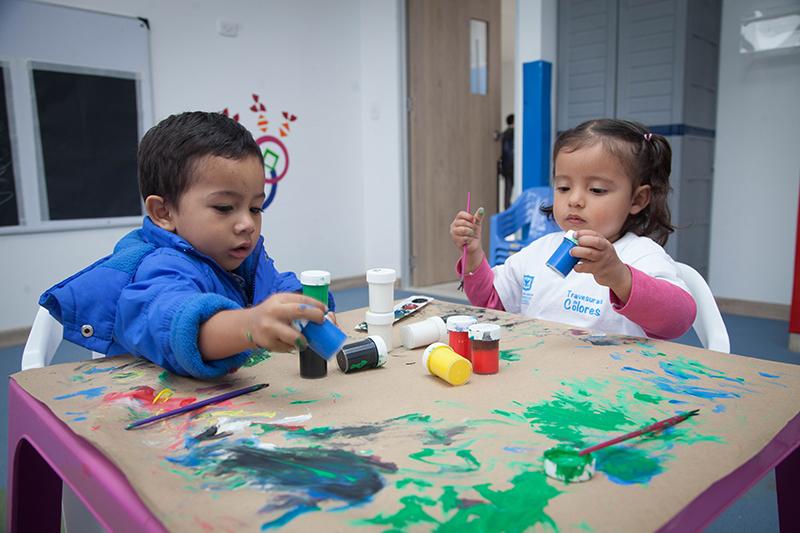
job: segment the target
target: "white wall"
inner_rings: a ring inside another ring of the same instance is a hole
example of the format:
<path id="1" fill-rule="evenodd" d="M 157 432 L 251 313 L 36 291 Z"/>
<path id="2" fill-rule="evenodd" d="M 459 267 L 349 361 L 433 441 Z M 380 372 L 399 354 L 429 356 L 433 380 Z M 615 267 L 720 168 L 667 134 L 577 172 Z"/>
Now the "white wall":
<path id="1" fill-rule="evenodd" d="M 800 141 L 798 137 L 800 122 L 800 53 L 757 57 L 739 54 L 739 27 L 742 16 L 751 15 L 755 4 L 750 0 L 724 0 L 720 54 L 719 88 L 711 229 L 710 284 L 715 296 L 789 305 L 792 288 L 800 177 Z"/>
<path id="2" fill-rule="evenodd" d="M 255 132 L 255 115 L 248 110 L 252 92 L 258 93 L 266 104 L 271 125 L 276 126 L 283 109 L 299 116 L 285 141 L 291 157 L 291 168 L 279 186 L 277 197 L 263 217 L 267 248 L 281 270 L 328 269 L 334 278 L 358 276 L 374 265 L 401 268 L 401 206 L 399 201 L 402 179 L 400 81 L 400 0 L 309 0 L 300 2 L 280 0 L 238 0 L 226 2 L 139 0 L 50 0 L 54 3 L 123 15 L 145 17 L 150 21 L 154 111 L 156 121 L 170 114 L 192 109 L 219 110 L 225 107 L 241 114 L 241 122 Z M 110 251 L 117 239 L 131 228 L 0 236 L 3 303 L 0 307 L 0 331 L 29 325 L 35 315 L 36 301 L 42 290 Z M 237 38 L 221 37 L 216 31 L 219 18 L 242 24 Z"/>

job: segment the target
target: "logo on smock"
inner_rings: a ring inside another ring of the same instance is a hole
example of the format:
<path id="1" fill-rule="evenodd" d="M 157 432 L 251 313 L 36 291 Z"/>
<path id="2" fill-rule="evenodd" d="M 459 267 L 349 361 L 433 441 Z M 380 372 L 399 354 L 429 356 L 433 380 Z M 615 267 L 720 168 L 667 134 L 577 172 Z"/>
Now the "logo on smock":
<path id="1" fill-rule="evenodd" d="M 522 285 L 521 305 L 526 305 L 530 302 L 532 294 L 532 285 L 535 277 L 528 275 L 523 276 Z"/>

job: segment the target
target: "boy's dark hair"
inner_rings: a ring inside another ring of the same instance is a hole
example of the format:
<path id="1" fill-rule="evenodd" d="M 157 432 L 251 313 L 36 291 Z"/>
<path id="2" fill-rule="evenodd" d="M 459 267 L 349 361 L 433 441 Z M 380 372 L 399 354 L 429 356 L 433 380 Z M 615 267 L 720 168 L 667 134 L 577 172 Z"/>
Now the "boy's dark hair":
<path id="1" fill-rule="evenodd" d="M 252 157 L 262 158 L 261 152 L 251 133 L 236 121 L 219 113 L 194 111 L 169 116 L 150 129 L 141 140 L 137 153 L 139 187 L 143 200 L 152 195 L 162 196 L 165 201 L 175 204 L 192 182 L 192 175 L 195 164 L 200 158 L 210 155 L 236 160 Z"/>
<path id="2" fill-rule="evenodd" d="M 663 246 L 667 241 L 669 234 L 674 231 L 667 201 L 667 197 L 670 190 L 669 181 L 671 170 L 671 149 L 669 143 L 663 136 L 649 132 L 645 126 L 637 122 L 613 119 L 597 119 L 584 122 L 576 127 L 563 132 L 558 136 L 553 149 L 553 165 L 555 173 L 555 161 L 558 154 L 563 150 L 571 152 L 599 142 L 618 159 L 633 179 L 633 188 L 648 184 L 651 188 L 651 197 L 649 205 L 635 215 L 630 215 L 623 225 L 621 235 L 630 231 L 640 236 L 646 236 Z M 541 211 L 551 217 L 553 210 L 552 206 L 542 207 Z"/>

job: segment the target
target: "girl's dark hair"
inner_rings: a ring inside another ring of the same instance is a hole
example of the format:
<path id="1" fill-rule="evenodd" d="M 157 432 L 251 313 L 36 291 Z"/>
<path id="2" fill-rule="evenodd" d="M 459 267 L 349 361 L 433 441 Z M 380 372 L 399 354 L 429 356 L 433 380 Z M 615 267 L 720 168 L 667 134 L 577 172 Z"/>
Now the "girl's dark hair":
<path id="1" fill-rule="evenodd" d="M 641 236 L 646 236 L 663 246 L 674 229 L 671 220 L 667 197 L 670 191 L 669 178 L 671 171 L 671 149 L 669 143 L 663 136 L 649 132 L 645 126 L 637 122 L 613 119 L 597 119 L 585 122 L 574 128 L 564 131 L 557 137 L 553 150 L 553 167 L 555 173 L 555 161 L 558 154 L 562 151 L 572 152 L 599 142 L 620 161 L 632 179 L 634 189 L 641 185 L 649 185 L 651 189 L 651 197 L 649 205 L 635 215 L 630 215 L 623 225 L 621 235 L 630 231 Z M 553 210 L 552 206 L 540 208 L 542 212 L 552 218 Z"/>
<path id="2" fill-rule="evenodd" d="M 261 152 L 251 133 L 236 121 L 219 113 L 194 111 L 169 116 L 150 129 L 144 136 L 139 145 L 137 158 L 138 166 L 139 187 L 143 200 L 152 195 L 162 196 L 167 202 L 175 204 L 192 182 L 192 175 L 195 164 L 200 158 L 210 155 L 239 160 L 249 157 L 263 158 Z"/>

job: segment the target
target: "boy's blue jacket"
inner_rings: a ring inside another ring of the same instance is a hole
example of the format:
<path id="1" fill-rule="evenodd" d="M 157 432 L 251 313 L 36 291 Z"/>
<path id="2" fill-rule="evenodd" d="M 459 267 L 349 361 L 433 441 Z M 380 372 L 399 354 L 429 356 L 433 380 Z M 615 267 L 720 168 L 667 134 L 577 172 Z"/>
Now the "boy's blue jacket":
<path id="1" fill-rule="evenodd" d="M 120 240 L 112 253 L 46 291 L 38 301 L 64 326 L 64 338 L 91 350 L 109 355 L 127 353 L 144 357 L 174 373 L 208 379 L 223 375 L 241 366 L 252 353 L 248 351 L 220 360 L 203 361 L 197 343 L 201 324 L 219 311 L 243 308 L 259 303 L 274 293 L 300 291 L 303 287 L 292 272 L 278 273 L 264 249 L 262 236 L 251 254 L 234 273 L 243 280 L 243 284 L 207 256 L 197 251 L 184 239 L 155 225 L 149 217 L 145 217 L 142 228 L 132 231 Z M 329 309 L 334 310 L 334 302 L 329 294 Z"/>

